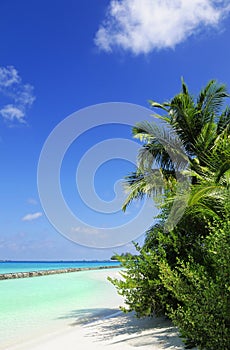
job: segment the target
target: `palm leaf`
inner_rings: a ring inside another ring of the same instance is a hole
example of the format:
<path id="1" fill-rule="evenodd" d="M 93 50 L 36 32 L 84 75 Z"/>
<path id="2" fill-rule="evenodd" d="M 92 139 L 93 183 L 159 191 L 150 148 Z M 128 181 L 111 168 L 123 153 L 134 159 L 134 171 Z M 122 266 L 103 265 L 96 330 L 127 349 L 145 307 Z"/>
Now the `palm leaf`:
<path id="1" fill-rule="evenodd" d="M 229 129 L 230 119 L 230 110 L 229 105 L 225 110 L 220 116 L 218 121 L 217 122 L 217 133 L 218 135 L 224 131 L 228 126 Z"/>
<path id="2" fill-rule="evenodd" d="M 156 170 L 151 170 L 147 173 L 142 173 L 138 168 L 137 171 L 132 173 L 125 177 L 125 181 L 124 186 L 125 190 L 129 193 L 122 207 L 123 212 L 124 210 L 125 212 L 129 204 L 130 205 L 133 200 L 142 199 L 145 195 L 148 197 L 156 197 L 160 194 L 162 194 L 165 186 L 164 178 L 162 174 L 159 170 L 155 169 Z"/>
<path id="3" fill-rule="evenodd" d="M 210 121 L 210 118 L 219 113 L 223 105 L 224 101 L 225 98 L 230 96 L 227 92 L 226 85 L 222 84 L 218 84 L 215 80 L 211 80 L 207 85 L 201 92 L 199 97 L 197 103 L 198 108 L 202 111 L 203 121 L 205 123 Z"/>

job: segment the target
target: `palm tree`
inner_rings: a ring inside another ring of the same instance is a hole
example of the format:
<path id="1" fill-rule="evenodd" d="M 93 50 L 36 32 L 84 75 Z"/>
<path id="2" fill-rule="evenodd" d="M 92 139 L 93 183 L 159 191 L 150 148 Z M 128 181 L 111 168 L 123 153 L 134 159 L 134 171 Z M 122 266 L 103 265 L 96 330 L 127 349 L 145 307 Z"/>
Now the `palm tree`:
<path id="1" fill-rule="evenodd" d="M 164 123 L 160 127 L 153 123 L 143 122 L 138 123 L 133 129 L 133 136 L 144 143 L 138 155 L 138 162 L 136 171 L 128 175 L 125 179 L 125 187 L 129 194 L 123 206 L 123 211 L 135 199 L 143 198 L 144 195 L 156 197 L 159 191 L 174 191 L 175 187 L 178 170 L 180 171 L 189 163 L 191 169 L 192 183 L 199 183 L 207 168 L 212 172 L 217 168 L 225 170 L 229 167 L 229 159 L 224 162 L 222 158 L 218 160 L 218 153 L 222 147 L 217 146 L 225 139 L 229 140 L 230 109 L 228 107 L 224 108 L 225 99 L 230 96 L 227 92 L 226 86 L 218 83 L 212 79 L 200 93 L 197 99 L 194 99 L 183 80 L 182 81 L 182 91 L 174 97 L 171 101 L 160 104 L 150 100 L 150 107 L 162 110 L 164 115 L 156 114 L 153 115 Z M 214 160 L 213 151 L 215 150 L 215 169 L 210 166 Z M 154 164 L 158 166 L 159 170 L 153 169 Z M 175 155 L 175 150 L 183 150 L 178 152 Z"/>

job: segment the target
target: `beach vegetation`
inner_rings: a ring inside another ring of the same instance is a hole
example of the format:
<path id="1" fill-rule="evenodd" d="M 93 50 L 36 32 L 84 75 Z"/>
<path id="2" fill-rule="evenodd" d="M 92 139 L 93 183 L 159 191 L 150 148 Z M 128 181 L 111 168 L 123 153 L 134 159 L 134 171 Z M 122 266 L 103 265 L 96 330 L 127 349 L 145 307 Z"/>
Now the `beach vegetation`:
<path id="1" fill-rule="evenodd" d="M 230 350 L 230 190 L 230 109 L 226 104 L 226 100 L 229 96 L 225 85 L 212 80 L 201 91 L 196 99 L 191 95 L 183 79 L 181 92 L 169 101 L 162 104 L 150 101 L 151 108 L 161 110 L 160 114 L 154 113 L 155 117 L 163 122 L 158 125 L 143 121 L 134 126 L 132 134 L 144 144 L 139 153 L 136 171 L 125 177 L 125 186 L 129 192 L 123 207 L 124 211 L 133 200 L 141 199 L 146 196 L 153 198 L 160 211 L 155 223 L 146 233 L 145 243 L 142 247 L 135 243 L 137 254 L 134 260 L 129 255 L 116 257 L 124 267 L 121 279 L 110 279 L 117 289 L 119 294 L 123 295 L 126 303 L 125 312 L 134 311 L 138 317 L 164 315 L 170 318 L 178 328 L 188 347 L 196 346 L 200 349 L 212 350 L 217 349 Z M 178 173 L 189 179 L 183 187 L 178 178 Z"/>

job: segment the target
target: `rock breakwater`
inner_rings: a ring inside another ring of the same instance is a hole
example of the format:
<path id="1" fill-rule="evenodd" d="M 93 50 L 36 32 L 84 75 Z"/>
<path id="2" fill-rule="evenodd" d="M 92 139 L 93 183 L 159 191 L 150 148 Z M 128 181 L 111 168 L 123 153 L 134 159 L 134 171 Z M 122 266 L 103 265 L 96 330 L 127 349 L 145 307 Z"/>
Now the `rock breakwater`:
<path id="1" fill-rule="evenodd" d="M 82 271 L 93 270 L 110 269 L 114 268 L 118 268 L 120 266 L 98 266 L 100 267 L 84 268 L 72 268 L 60 269 L 33 271 L 24 272 L 20 272 L 8 273 L 0 274 L 0 280 L 12 279 L 23 278 L 36 277 L 49 275 L 65 273 L 77 272 Z"/>

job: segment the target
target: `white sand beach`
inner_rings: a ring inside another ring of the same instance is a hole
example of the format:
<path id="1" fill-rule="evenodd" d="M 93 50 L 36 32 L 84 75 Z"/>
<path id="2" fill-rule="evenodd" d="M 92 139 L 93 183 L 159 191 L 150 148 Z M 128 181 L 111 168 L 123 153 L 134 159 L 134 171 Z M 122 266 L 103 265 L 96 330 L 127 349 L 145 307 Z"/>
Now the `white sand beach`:
<path id="1" fill-rule="evenodd" d="M 129 350 L 138 348 L 140 350 L 181 349 L 181 350 L 185 348 L 175 328 L 167 321 L 163 319 L 145 320 L 138 320 L 132 315 L 121 314 L 108 318 L 104 318 L 90 324 L 73 326 L 73 329 L 66 329 L 61 332 L 51 334 L 45 337 L 42 337 L 33 341 L 10 348 L 10 350 L 64 350 L 80 349 L 84 350 L 93 349 L 97 350 L 102 349 L 121 350 L 119 349 Z"/>
<path id="2" fill-rule="evenodd" d="M 164 317 L 158 318 L 137 319 L 133 313 L 125 314 L 119 310 L 119 306 L 123 303 L 123 299 L 114 290 L 103 303 L 103 307 L 99 305 L 84 311 L 76 312 L 63 326 L 61 330 L 43 335 L 36 336 L 26 342 L 7 348 L 7 350 L 69 350 L 76 349 L 83 350 L 87 349 L 127 350 L 136 349 L 141 350 L 176 349 L 180 350 L 185 349 L 185 347 L 179 336 L 176 328 L 167 320 Z M 118 271 L 103 271 L 97 272 L 91 272 L 94 278 L 103 279 L 109 275 L 113 277 L 118 276 Z"/>

